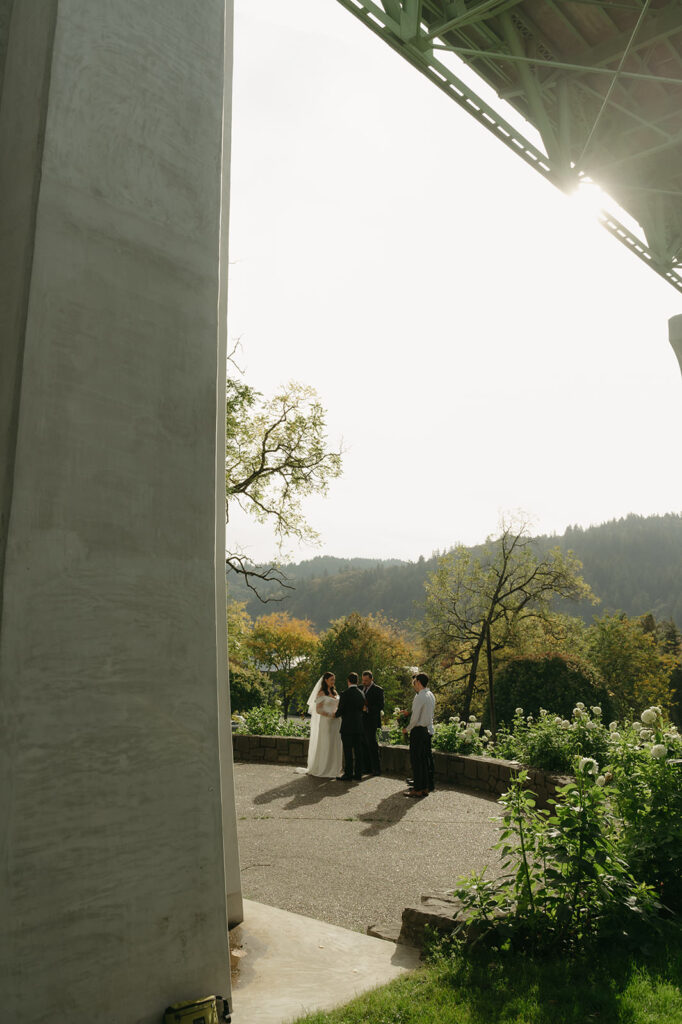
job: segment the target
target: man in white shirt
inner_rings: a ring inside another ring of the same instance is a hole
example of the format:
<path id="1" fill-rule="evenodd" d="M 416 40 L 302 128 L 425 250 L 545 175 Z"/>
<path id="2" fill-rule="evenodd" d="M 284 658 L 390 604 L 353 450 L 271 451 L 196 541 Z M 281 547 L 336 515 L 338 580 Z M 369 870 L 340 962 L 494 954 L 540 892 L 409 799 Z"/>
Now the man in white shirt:
<path id="1" fill-rule="evenodd" d="M 428 687 L 429 678 L 426 673 L 420 672 L 414 676 L 412 682 L 415 693 L 410 721 L 404 733 L 409 734 L 410 754 L 413 776 L 412 787 L 406 792 L 406 796 L 416 798 L 426 797 L 433 786 L 433 761 L 431 747 L 431 740 L 434 730 L 435 697 Z"/>

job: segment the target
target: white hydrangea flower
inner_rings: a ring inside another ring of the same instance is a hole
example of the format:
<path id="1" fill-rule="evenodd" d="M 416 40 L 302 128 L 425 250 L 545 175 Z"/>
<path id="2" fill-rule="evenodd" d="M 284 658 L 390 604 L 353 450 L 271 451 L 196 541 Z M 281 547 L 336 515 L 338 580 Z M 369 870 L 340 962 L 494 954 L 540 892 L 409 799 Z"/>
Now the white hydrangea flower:
<path id="1" fill-rule="evenodd" d="M 599 775 L 596 781 L 597 785 L 601 787 L 605 786 L 605 776 L 603 775 Z"/>
<path id="2" fill-rule="evenodd" d="M 594 721 L 590 720 L 589 719 L 586 723 L 586 728 L 591 731 L 597 729 L 597 725 Z"/>
<path id="3" fill-rule="evenodd" d="M 585 711 L 585 706 L 583 702 L 577 702 L 575 707 L 581 711 Z"/>
<path id="4" fill-rule="evenodd" d="M 452 723 L 456 722 L 456 718 L 454 717 L 450 717 L 449 720 L 450 723 Z"/>
<path id="5" fill-rule="evenodd" d="M 651 756 L 658 760 L 664 760 L 667 754 L 667 748 L 662 744 L 656 744 L 651 747 Z"/>
<path id="6" fill-rule="evenodd" d="M 469 741 L 473 740 L 475 734 L 473 729 L 467 727 L 464 731 L 463 735 L 465 740 Z"/>
<path id="7" fill-rule="evenodd" d="M 618 728 L 618 722 L 616 721 L 612 721 L 609 725 L 609 730 L 612 732 L 616 732 Z"/>
<path id="8" fill-rule="evenodd" d="M 519 707 L 518 706 L 515 710 L 515 714 L 518 715 L 522 715 L 523 713 L 523 708 Z"/>
<path id="9" fill-rule="evenodd" d="M 593 714 L 597 717 L 600 717 L 602 714 L 602 710 L 600 706 L 593 706 L 591 709 Z"/>
<path id="10" fill-rule="evenodd" d="M 560 716 L 556 716 L 553 721 L 555 725 L 559 725 L 559 727 L 562 723 L 562 720 Z"/>
<path id="11" fill-rule="evenodd" d="M 638 733 L 642 730 L 643 727 L 640 721 L 634 721 L 632 724 L 634 731 Z"/>
<path id="12" fill-rule="evenodd" d="M 565 719 L 561 721 L 561 728 L 565 730 L 571 728 L 571 722 Z"/>
<path id="13" fill-rule="evenodd" d="M 657 714 L 657 709 L 651 707 L 643 711 L 640 716 L 642 722 L 646 725 L 651 725 L 656 722 Z"/>
<path id="14" fill-rule="evenodd" d="M 584 713 L 582 709 L 576 707 L 573 712 L 573 717 L 578 720 L 580 720 L 584 717 Z"/>
<path id="15" fill-rule="evenodd" d="M 548 713 L 546 709 L 542 708 L 539 709 L 539 714 L 541 717 L 545 717 Z"/>
<path id="16" fill-rule="evenodd" d="M 610 737 L 615 743 L 615 741 L 619 741 L 621 739 L 621 735 L 618 731 L 614 731 L 610 733 Z"/>
<path id="17" fill-rule="evenodd" d="M 490 738 L 492 737 L 492 733 L 491 730 L 487 729 L 485 730 L 484 731 L 484 735 L 485 737 Z"/>
<path id="18" fill-rule="evenodd" d="M 474 714 L 470 714 L 469 718 L 469 722 L 474 722 L 477 720 L 475 715 Z"/>
<path id="19" fill-rule="evenodd" d="M 579 762 L 579 771 L 584 771 L 588 774 L 596 775 L 598 771 L 598 765 L 595 759 L 590 757 L 582 757 Z"/>
<path id="20" fill-rule="evenodd" d="M 650 741 L 653 737 L 653 731 L 649 729 L 641 729 L 639 732 L 639 737 L 640 741 L 645 742 Z"/>

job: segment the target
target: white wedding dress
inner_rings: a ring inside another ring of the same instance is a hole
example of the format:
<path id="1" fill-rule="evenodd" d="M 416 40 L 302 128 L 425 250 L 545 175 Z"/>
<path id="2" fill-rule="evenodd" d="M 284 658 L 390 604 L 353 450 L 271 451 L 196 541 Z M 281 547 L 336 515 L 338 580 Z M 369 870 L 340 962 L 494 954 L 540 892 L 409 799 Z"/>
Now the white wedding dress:
<path id="1" fill-rule="evenodd" d="M 327 696 L 316 687 L 318 692 L 313 691 L 309 704 L 311 716 L 311 731 L 307 767 L 307 774 L 323 778 L 334 778 L 342 773 L 343 750 L 340 734 L 341 719 L 325 716 L 330 714 L 334 715 L 338 707 L 339 697 Z M 321 715 L 318 711 L 324 711 L 326 715 Z"/>

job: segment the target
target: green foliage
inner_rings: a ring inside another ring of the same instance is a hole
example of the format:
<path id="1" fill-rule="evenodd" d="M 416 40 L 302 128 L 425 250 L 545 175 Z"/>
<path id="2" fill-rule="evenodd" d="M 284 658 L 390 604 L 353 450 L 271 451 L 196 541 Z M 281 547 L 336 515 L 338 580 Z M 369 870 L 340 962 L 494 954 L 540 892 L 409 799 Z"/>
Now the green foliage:
<path id="1" fill-rule="evenodd" d="M 271 696 L 271 684 L 254 662 L 249 649 L 249 639 L 254 625 L 246 610 L 243 602 L 227 601 L 227 626 L 231 705 L 233 709 L 244 711 L 266 703 Z"/>
<path id="2" fill-rule="evenodd" d="M 576 781 L 560 788 L 552 811 L 536 808 L 534 795 L 526 789 L 527 771 L 521 771 L 501 800 L 503 809 L 500 839 L 496 846 L 502 856 L 502 873 L 496 879 L 486 879 L 483 874 L 473 875 L 454 891 L 461 901 L 470 926 L 475 927 L 480 939 L 489 945 L 536 953 L 563 950 L 575 956 L 600 941 L 621 938 L 643 922 L 652 926 L 659 907 L 653 889 L 635 878 L 618 845 L 616 820 L 596 762 L 591 758 L 581 758 L 575 765 Z"/>
<path id="3" fill-rule="evenodd" d="M 658 707 L 647 709 L 642 715 L 643 722 L 624 727 L 611 754 L 615 806 L 623 823 L 621 846 L 636 875 L 656 888 L 664 905 L 677 914 L 682 913 L 682 763 L 673 766 L 668 761 L 682 759 L 682 741 L 676 727 L 665 727 Z"/>
<path id="4" fill-rule="evenodd" d="M 466 755 L 482 755 L 486 754 L 491 735 L 489 729 L 481 736 L 480 729 L 480 722 L 475 721 L 475 716 L 471 714 L 469 722 L 462 721 L 457 715 L 452 717 L 446 722 L 435 724 L 432 746 L 435 750 Z"/>
<path id="5" fill-rule="evenodd" d="M 570 773 L 577 756 L 590 756 L 602 764 L 609 748 L 609 731 L 604 726 L 600 708 L 597 704 L 590 710 L 580 701 L 573 711 L 570 719 L 565 719 L 541 709 L 537 718 L 531 715 L 526 716 L 522 708 L 517 708 L 510 729 L 503 728 L 499 730 L 494 747 L 494 756 L 518 762 L 522 764 L 556 772 Z"/>
<path id="6" fill-rule="evenodd" d="M 306 521 L 302 511 L 302 499 L 313 494 L 326 494 L 329 482 L 341 474 L 341 452 L 328 451 L 324 408 L 313 388 L 294 382 L 286 384 L 269 400 L 236 376 L 226 381 L 227 406 L 225 463 L 227 508 L 234 502 L 259 522 L 270 521 L 281 544 L 288 536 L 309 542 L 317 540 L 317 534 Z"/>
<path id="7" fill-rule="evenodd" d="M 279 702 L 274 705 L 268 705 L 251 709 L 243 715 L 233 715 L 233 731 L 252 735 L 285 736 L 296 736 L 307 737 L 310 733 L 310 727 L 308 722 L 296 723 L 281 717 L 281 706 Z"/>
<path id="8" fill-rule="evenodd" d="M 652 616 L 643 616 L 637 619 L 630 618 L 622 613 L 611 615 L 607 614 L 597 619 L 587 631 L 587 650 L 589 659 L 599 672 L 615 702 L 619 715 L 627 714 L 644 705 L 655 703 L 667 709 L 675 701 L 670 683 L 673 670 L 678 662 L 674 654 L 659 646 L 655 623 Z"/>
<path id="9" fill-rule="evenodd" d="M 555 654 L 547 656 L 513 658 L 498 671 L 495 681 L 496 709 L 498 721 L 511 723 L 517 707 L 522 707 L 528 715 L 538 716 L 541 708 L 551 708 L 555 715 L 568 718 L 576 704 L 581 700 L 589 706 L 596 705 L 601 706 L 604 716 L 610 719 L 613 715 L 613 706 L 607 692 L 592 668 L 579 660 Z"/>
<path id="10" fill-rule="evenodd" d="M 316 661 L 315 675 L 320 675 L 325 671 L 333 671 L 337 678 L 337 688 L 344 689 L 349 672 L 361 673 L 365 669 L 372 670 L 376 683 L 384 688 L 386 706 L 403 702 L 411 691 L 410 682 L 415 654 L 400 631 L 380 615 L 361 616 L 357 613 L 353 613 L 342 619 L 332 622 L 329 629 L 321 636 Z"/>
<path id="11" fill-rule="evenodd" d="M 490 699 L 496 659 L 516 642 L 519 632 L 529 620 L 548 619 L 552 613 L 552 602 L 560 597 L 578 600 L 592 597 L 591 591 L 580 575 L 581 563 L 569 552 L 565 554 L 556 547 L 539 556 L 528 533 L 526 521 L 513 521 L 501 523 L 501 534 L 493 541 L 490 537 L 480 557 L 461 546 L 439 560 L 437 569 L 426 581 L 426 615 L 421 628 L 428 664 L 438 675 L 443 667 L 453 673 L 453 683 L 466 681 L 462 711 L 467 718 L 477 689 L 482 689 L 478 678 L 483 675 Z M 491 703 L 491 721 L 495 729 L 495 719 Z M 485 663 L 487 672 L 480 671 Z"/>

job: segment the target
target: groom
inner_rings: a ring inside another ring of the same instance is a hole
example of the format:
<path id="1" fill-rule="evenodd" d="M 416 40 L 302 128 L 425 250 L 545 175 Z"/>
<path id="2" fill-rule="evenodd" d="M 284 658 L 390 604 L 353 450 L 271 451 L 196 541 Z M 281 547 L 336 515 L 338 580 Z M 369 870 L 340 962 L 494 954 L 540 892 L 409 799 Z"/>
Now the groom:
<path id="1" fill-rule="evenodd" d="M 362 776 L 363 742 L 363 710 L 365 706 L 365 699 L 362 691 L 358 686 L 358 674 L 352 671 L 348 676 L 348 687 L 340 696 L 339 705 L 334 717 L 341 718 L 341 725 L 340 729 L 344 758 L 344 772 L 342 776 L 338 776 L 338 781 L 360 780 Z"/>
<path id="2" fill-rule="evenodd" d="M 369 669 L 362 672 L 362 688 L 365 699 L 365 706 L 363 718 L 364 734 L 364 749 L 365 773 L 379 776 L 381 771 L 380 764 L 379 746 L 377 740 L 377 731 L 381 726 L 381 717 L 384 707 L 384 690 L 374 682 L 373 674 Z"/>

